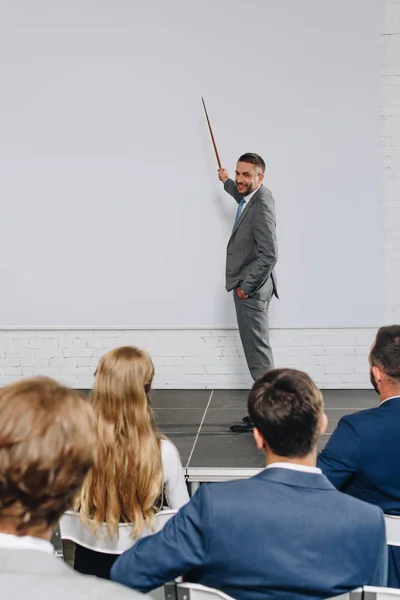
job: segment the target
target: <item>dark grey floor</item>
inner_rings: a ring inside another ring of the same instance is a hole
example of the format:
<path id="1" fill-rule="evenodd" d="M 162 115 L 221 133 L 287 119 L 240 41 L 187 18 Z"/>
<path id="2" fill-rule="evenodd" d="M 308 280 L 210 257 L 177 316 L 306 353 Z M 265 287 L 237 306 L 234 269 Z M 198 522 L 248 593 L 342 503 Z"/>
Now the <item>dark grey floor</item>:
<path id="1" fill-rule="evenodd" d="M 152 403 L 158 425 L 161 431 L 172 440 L 179 450 L 183 467 L 187 469 L 194 468 L 262 468 L 265 463 L 264 455 L 256 450 L 251 433 L 236 434 L 229 431 L 229 426 L 232 422 L 240 420 L 246 414 L 247 390 L 153 390 L 151 394 Z M 319 451 L 325 446 L 330 435 L 343 415 L 378 405 L 378 398 L 374 390 L 323 390 L 326 413 L 329 421 L 327 433 L 321 436 L 318 445 Z"/>
<path id="2" fill-rule="evenodd" d="M 247 390 L 154 390 L 152 394 L 152 402 L 159 427 L 176 445 L 180 452 L 183 466 L 187 468 L 260 468 L 264 466 L 264 456 L 256 450 L 251 434 L 234 434 L 229 431 L 229 426 L 232 422 L 240 420 L 246 414 Z M 378 405 L 378 398 L 374 390 L 323 390 L 326 412 L 329 423 L 327 433 L 321 436 L 318 446 L 319 450 L 324 447 L 330 435 L 343 415 Z"/>

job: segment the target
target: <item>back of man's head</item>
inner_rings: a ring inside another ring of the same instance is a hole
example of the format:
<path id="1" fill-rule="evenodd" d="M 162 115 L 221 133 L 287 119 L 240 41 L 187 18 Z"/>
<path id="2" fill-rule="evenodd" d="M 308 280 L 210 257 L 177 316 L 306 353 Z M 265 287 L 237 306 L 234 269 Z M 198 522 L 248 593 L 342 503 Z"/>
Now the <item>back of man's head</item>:
<path id="1" fill-rule="evenodd" d="M 384 374 L 391 385 L 396 386 L 400 386 L 400 325 L 382 326 L 378 331 L 375 341 L 372 347 L 370 355 L 371 371 L 371 380 L 376 390 L 380 386 L 379 375 Z M 377 371 L 375 376 L 372 370 L 373 367 L 377 368 L 381 373 Z"/>
<path id="2" fill-rule="evenodd" d="M 0 531 L 21 535 L 28 535 L 36 537 L 49 537 L 63 512 L 71 506 L 87 472 L 92 465 L 96 442 L 94 416 L 89 401 L 81 394 L 65 387 L 48 378 L 31 378 L 0 388 Z"/>
<path id="3" fill-rule="evenodd" d="M 322 394 L 310 377 L 304 372 L 291 369 L 277 369 L 269 371 L 255 381 L 248 399 L 248 409 L 250 418 L 272 452 L 278 456 L 290 458 L 303 458 L 310 454 L 315 448 L 320 432 L 323 414 L 323 403 Z"/>

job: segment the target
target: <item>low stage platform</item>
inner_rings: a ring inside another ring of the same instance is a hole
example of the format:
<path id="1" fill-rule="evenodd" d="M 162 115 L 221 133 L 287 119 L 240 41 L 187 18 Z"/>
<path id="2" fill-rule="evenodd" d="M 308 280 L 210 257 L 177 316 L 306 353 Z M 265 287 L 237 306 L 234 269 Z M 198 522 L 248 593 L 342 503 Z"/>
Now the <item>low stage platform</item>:
<path id="1" fill-rule="evenodd" d="M 199 482 L 211 482 L 252 476 L 265 466 L 264 454 L 256 450 L 252 435 L 248 433 L 233 433 L 229 431 L 229 426 L 232 422 L 241 420 L 246 413 L 246 407 L 248 391 L 244 390 L 153 390 L 151 394 L 153 407 L 160 430 L 173 441 L 180 452 L 182 463 L 188 482 L 194 490 Z M 342 415 L 377 406 L 380 400 L 374 390 L 323 390 L 326 411 L 329 422 L 327 433 L 321 436 L 318 448 L 322 450 Z"/>

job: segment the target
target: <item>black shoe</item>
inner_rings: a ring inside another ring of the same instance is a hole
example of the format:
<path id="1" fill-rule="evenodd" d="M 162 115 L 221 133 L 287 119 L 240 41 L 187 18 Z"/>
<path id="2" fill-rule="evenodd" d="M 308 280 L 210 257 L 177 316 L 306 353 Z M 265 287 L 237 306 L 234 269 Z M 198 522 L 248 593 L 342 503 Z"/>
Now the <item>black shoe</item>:
<path id="1" fill-rule="evenodd" d="M 248 415 L 244 416 L 246 417 L 243 417 L 242 421 L 246 423 L 248 423 L 250 419 Z"/>
<path id="2" fill-rule="evenodd" d="M 237 433 L 238 431 L 239 433 L 246 432 L 252 432 L 254 425 L 250 422 L 249 418 L 247 421 L 242 420 L 244 421 L 233 423 L 230 427 L 230 431 Z"/>

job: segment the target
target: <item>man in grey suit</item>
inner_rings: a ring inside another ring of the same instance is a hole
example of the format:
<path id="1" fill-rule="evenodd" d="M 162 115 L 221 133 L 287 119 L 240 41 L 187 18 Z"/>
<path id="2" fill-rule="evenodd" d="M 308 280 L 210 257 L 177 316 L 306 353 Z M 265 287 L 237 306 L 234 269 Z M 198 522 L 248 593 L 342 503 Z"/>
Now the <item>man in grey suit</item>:
<path id="1" fill-rule="evenodd" d="M 70 507 L 92 463 L 96 445 L 96 431 L 94 415 L 89 401 L 79 393 L 64 387 L 50 378 L 32 378 L 4 387 L 0 391 L 0 597 L 9 600 L 107 600 L 138 600 L 142 595 L 117 584 L 77 573 L 55 556 L 50 540 L 62 513 Z"/>
<path id="2" fill-rule="evenodd" d="M 224 188 L 238 203 L 237 214 L 227 248 L 226 273 L 226 290 L 233 293 L 239 331 L 246 359 L 253 380 L 274 367 L 273 355 L 269 340 L 268 310 L 272 295 L 278 296 L 276 278 L 273 270 L 277 260 L 277 249 L 276 226 L 274 199 L 271 192 L 263 184 L 265 169 L 265 162 L 258 154 L 246 153 L 239 158 L 236 169 L 235 183 L 230 177 L 226 169 L 221 168 L 218 172 L 219 178 L 224 184 Z M 230 429 L 238 432 L 251 431 L 253 427 L 249 418 L 245 417 L 242 422 L 233 424 Z"/>

